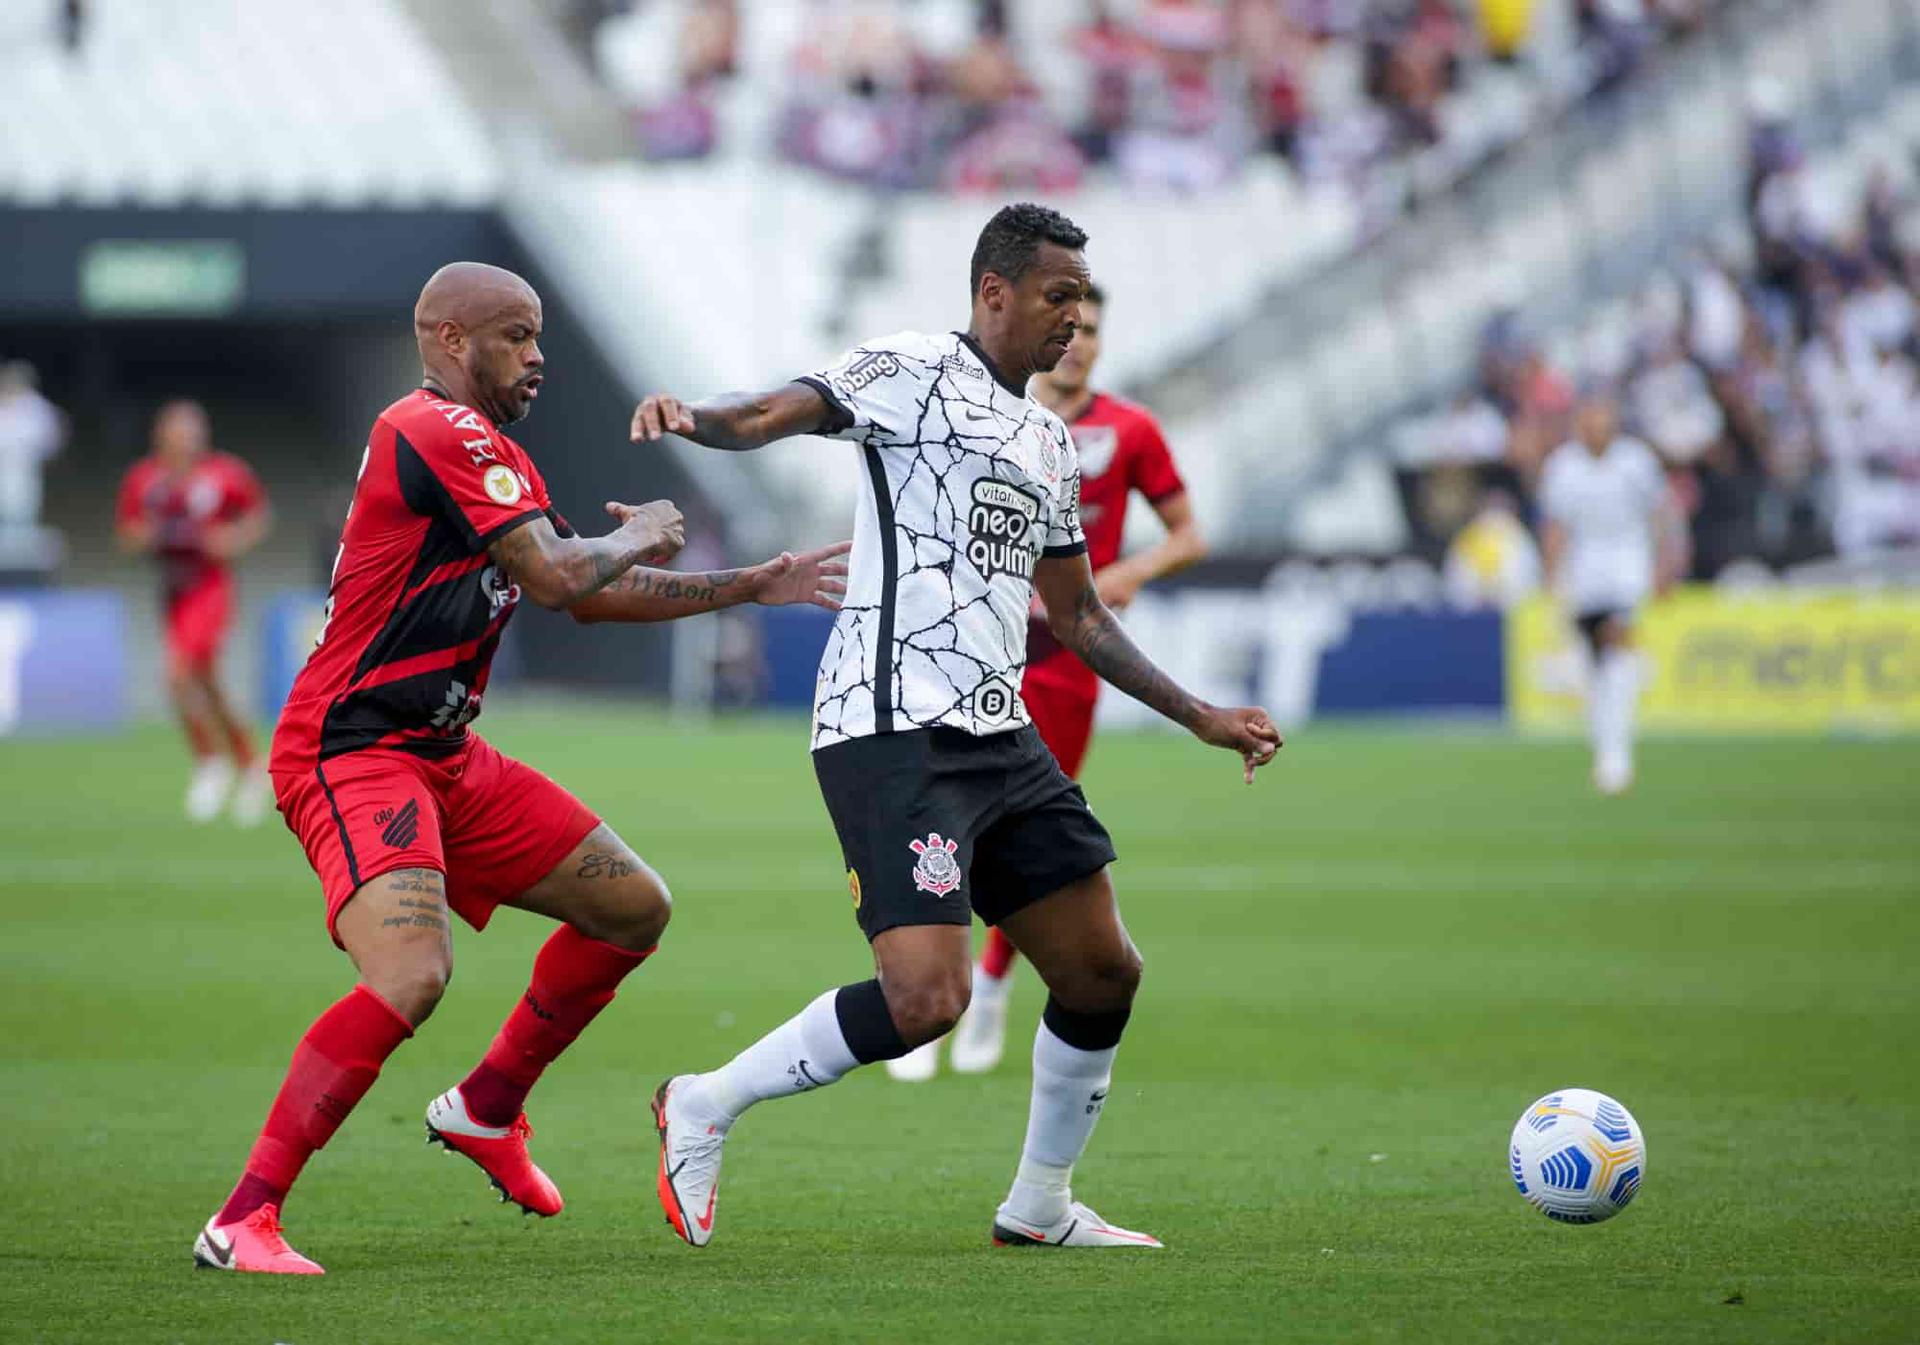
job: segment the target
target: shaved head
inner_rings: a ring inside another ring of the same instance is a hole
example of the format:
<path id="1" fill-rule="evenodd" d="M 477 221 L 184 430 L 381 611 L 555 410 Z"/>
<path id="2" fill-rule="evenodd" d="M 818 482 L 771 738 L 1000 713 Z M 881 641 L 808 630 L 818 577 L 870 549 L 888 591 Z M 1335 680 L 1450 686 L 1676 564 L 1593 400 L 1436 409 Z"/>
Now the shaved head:
<path id="1" fill-rule="evenodd" d="M 537 345 L 543 317 L 539 296 L 523 278 L 509 270 L 482 263 L 461 261 L 443 266 L 430 277 L 417 299 L 414 316 L 415 334 L 428 384 L 457 400 L 476 407 L 501 426 L 519 420 L 530 409 L 542 377 L 543 360 Z"/>
<path id="2" fill-rule="evenodd" d="M 443 266 L 430 277 L 417 299 L 414 317 L 416 336 L 424 355 L 441 322 L 453 322 L 470 332 L 499 316 L 505 309 L 517 304 L 530 304 L 537 311 L 541 305 L 537 294 L 523 278 L 508 270 L 483 263 L 462 261 Z"/>

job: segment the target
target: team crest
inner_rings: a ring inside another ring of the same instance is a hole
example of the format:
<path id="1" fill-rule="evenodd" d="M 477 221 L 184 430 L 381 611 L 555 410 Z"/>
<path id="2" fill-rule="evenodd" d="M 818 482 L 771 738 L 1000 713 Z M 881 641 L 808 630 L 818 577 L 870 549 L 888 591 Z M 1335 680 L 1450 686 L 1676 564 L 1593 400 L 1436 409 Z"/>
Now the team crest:
<path id="1" fill-rule="evenodd" d="M 1117 448 L 1117 431 L 1111 426 L 1089 426 L 1071 430 L 1083 478 L 1101 476 L 1111 464 Z"/>
<path id="2" fill-rule="evenodd" d="M 962 874 L 956 858 L 957 841 L 943 839 L 938 833 L 930 833 L 925 841 L 917 840 L 910 842 L 910 848 L 918 857 L 912 875 L 917 889 L 942 897 L 956 889 L 962 881 Z"/>

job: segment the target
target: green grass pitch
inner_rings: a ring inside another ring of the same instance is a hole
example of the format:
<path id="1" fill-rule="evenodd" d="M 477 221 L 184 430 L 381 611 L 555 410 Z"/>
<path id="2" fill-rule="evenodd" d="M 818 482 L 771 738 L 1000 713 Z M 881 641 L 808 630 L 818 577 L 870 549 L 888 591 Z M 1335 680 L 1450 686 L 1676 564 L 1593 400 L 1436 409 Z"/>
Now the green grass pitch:
<path id="1" fill-rule="evenodd" d="M 301 1183 L 287 1211 L 291 1240 L 331 1273 L 302 1283 L 192 1272 L 189 1242 L 234 1178 L 297 1035 L 352 979 L 322 930 L 317 887 L 285 830 L 189 829 L 177 813 L 184 768 L 171 734 L 0 746 L 0 1339 L 93 1341 L 1140 1340 L 1896 1341 L 1920 1331 L 1920 749 L 1914 742 L 1653 742 L 1633 796 L 1593 798 L 1580 746 L 1474 734 L 1316 726 L 1249 790 L 1232 760 L 1170 736 L 1098 742 L 1085 783 L 1122 851 L 1115 877 L 1148 974 L 1078 1193 L 1115 1220 L 1164 1236 L 1164 1253 L 996 1252 L 986 1237 L 1025 1125 L 1025 1038 L 1042 997 L 1029 973 L 1015 992 L 1016 1043 L 998 1075 L 903 1087 L 870 1070 L 827 1092 L 761 1107 L 734 1132 L 715 1245 L 697 1252 L 675 1241 L 656 1209 L 647 1096 L 662 1075 L 715 1064 L 823 988 L 871 974 L 797 722 L 681 726 L 625 707 L 541 709 L 524 698 L 487 716 L 488 735 L 575 788 L 668 876 L 678 907 L 665 948 L 534 1094 L 535 1151 L 570 1200 L 563 1217 L 538 1223 L 498 1205 L 476 1170 L 423 1145 L 422 1107 L 470 1065 L 519 991 L 544 925 L 507 910 L 484 937 L 459 929 L 450 995 Z M 1507 1129 L 1531 1098 L 1566 1084 L 1615 1093 L 1649 1135 L 1649 1175 L 1636 1205 L 1606 1226 L 1561 1228 L 1524 1207 L 1504 1172 Z"/>

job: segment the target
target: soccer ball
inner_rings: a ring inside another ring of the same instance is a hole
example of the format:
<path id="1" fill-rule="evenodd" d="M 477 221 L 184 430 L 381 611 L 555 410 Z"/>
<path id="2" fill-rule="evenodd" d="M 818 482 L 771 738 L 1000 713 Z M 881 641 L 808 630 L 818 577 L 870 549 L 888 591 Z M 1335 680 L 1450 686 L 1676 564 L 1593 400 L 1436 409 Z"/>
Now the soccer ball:
<path id="1" fill-rule="evenodd" d="M 1646 1168 L 1645 1142 L 1640 1127 L 1623 1105 L 1606 1095 L 1586 1089 L 1568 1088 L 1541 1097 L 1524 1111 L 1512 1130 L 1510 1145 L 1510 1174 L 1522 1197 L 1548 1217 L 1564 1223 L 1585 1224 L 1605 1221 L 1624 1209 L 1638 1191 Z"/>

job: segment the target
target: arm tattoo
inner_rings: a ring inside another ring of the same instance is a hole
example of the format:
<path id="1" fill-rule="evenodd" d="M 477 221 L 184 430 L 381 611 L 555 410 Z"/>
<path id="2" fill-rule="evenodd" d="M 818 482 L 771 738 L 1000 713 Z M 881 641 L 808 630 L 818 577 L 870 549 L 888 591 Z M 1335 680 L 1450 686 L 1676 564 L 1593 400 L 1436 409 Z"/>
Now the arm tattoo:
<path id="1" fill-rule="evenodd" d="M 1088 583 L 1076 601 L 1068 644 L 1090 668 L 1105 680 L 1183 727 L 1191 728 L 1201 714 L 1203 704 L 1162 671 L 1134 643 L 1101 600 L 1096 587 Z"/>
<path id="2" fill-rule="evenodd" d="M 669 600 L 679 599 L 699 603 L 714 603 L 723 592 L 739 582 L 742 572 L 736 569 L 694 574 L 684 574 L 636 568 L 629 570 L 619 581 L 609 586 L 609 591 L 630 592 L 638 595 Z"/>
<path id="3" fill-rule="evenodd" d="M 599 878 L 616 879 L 627 877 L 633 873 L 635 866 L 620 855 L 613 853 L 593 851 L 583 856 L 576 876 L 583 879 Z"/>
<path id="4" fill-rule="evenodd" d="M 566 606 L 607 587 L 642 559 L 649 548 L 635 546 L 616 533 L 597 538 L 560 538 L 552 533 L 551 525 L 537 519 L 492 542 L 488 553 L 537 600 L 548 606 Z"/>

